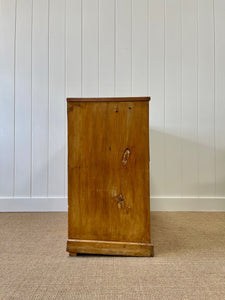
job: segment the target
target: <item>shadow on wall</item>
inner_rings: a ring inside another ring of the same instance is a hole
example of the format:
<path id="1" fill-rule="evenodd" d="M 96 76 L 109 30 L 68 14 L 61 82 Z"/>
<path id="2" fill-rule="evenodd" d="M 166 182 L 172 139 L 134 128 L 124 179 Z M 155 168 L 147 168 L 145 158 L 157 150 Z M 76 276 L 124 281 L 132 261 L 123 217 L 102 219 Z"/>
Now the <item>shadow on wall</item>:
<path id="1" fill-rule="evenodd" d="M 225 149 L 214 148 L 214 140 L 204 136 L 206 143 L 202 142 L 203 138 L 195 136 L 190 134 L 185 138 L 151 128 L 150 131 L 150 160 L 151 172 L 150 176 L 151 180 L 151 196 L 156 197 L 202 197 L 225 196 Z"/>

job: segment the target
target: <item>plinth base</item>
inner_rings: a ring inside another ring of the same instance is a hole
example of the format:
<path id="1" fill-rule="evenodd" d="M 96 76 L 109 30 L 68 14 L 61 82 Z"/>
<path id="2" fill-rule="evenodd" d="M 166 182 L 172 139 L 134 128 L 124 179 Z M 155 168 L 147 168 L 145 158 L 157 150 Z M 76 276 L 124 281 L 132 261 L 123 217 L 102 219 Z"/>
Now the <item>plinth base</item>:
<path id="1" fill-rule="evenodd" d="M 154 248 L 152 244 L 148 243 L 121 242 L 109 241 L 86 240 L 81 240 L 69 239 L 67 242 L 67 250 L 71 256 L 76 256 L 77 253 L 96 254 L 109 255 L 132 256 L 140 256 L 147 257 L 154 256 Z"/>

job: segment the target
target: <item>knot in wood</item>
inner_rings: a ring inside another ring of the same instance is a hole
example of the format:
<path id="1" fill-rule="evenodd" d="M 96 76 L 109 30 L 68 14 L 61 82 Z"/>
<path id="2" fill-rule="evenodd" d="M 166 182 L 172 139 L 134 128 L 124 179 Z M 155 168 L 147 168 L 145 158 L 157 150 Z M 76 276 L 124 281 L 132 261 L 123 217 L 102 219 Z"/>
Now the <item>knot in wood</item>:
<path id="1" fill-rule="evenodd" d="M 122 194 L 121 194 L 117 196 L 118 200 L 117 204 L 118 208 L 123 208 L 125 204 L 124 202 L 124 198 Z"/>
<path id="2" fill-rule="evenodd" d="M 126 148 L 123 155 L 122 162 L 123 165 L 126 165 L 128 161 L 130 154 L 130 149 L 128 148 Z"/>

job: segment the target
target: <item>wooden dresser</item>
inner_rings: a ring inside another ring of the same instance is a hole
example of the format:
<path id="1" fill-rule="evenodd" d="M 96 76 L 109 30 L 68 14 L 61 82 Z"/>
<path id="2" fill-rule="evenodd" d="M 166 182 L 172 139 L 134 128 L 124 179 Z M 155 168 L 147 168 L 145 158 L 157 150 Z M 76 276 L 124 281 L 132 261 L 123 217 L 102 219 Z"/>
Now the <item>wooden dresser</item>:
<path id="1" fill-rule="evenodd" d="M 141 97 L 123 98 L 67 98 L 68 131 L 68 233 L 67 250 L 71 256 L 81 253 L 134 256 L 153 256 L 153 247 L 150 236 L 150 206 L 149 171 L 149 97 Z"/>

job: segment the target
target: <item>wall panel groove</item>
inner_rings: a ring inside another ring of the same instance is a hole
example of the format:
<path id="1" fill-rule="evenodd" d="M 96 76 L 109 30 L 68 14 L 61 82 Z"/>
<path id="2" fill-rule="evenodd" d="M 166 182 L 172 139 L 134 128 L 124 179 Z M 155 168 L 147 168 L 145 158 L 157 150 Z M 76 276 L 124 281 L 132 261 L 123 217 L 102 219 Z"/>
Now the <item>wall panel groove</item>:
<path id="1" fill-rule="evenodd" d="M 64 166 L 65 160 L 65 141 L 64 136 L 65 132 L 64 128 L 65 124 L 65 102 L 64 98 L 65 96 L 65 89 L 64 85 L 65 81 L 65 51 L 65 35 L 65 4 L 64 0 L 50 0 L 49 30 L 49 136 L 48 140 L 49 140 L 48 181 L 48 196 L 52 197 L 55 196 L 61 196 L 65 194 L 64 186 L 65 170 Z"/>
<path id="2" fill-rule="evenodd" d="M 117 55 L 117 33 L 116 35 L 117 29 L 117 24 L 116 26 L 117 22 L 117 0 L 114 0 L 114 96 L 116 96 L 116 71 Z"/>
<path id="3" fill-rule="evenodd" d="M 64 197 L 66 196 L 68 191 L 67 182 L 67 138 L 67 104 L 65 100 L 63 104 L 64 110 Z M 64 1 L 64 99 L 66 99 L 67 91 L 67 62 L 66 58 L 67 48 L 67 20 L 67 1 Z"/>
<path id="4" fill-rule="evenodd" d="M 197 196 L 198 194 L 198 188 L 197 184 L 198 180 L 198 174 L 197 169 L 198 165 L 197 148 L 198 141 L 197 134 L 198 129 L 197 126 L 198 119 L 197 106 L 198 101 L 197 92 L 198 87 L 197 84 L 197 22 L 197 4 L 195 0 L 191 0 L 187 2 L 183 1 L 182 20 L 182 91 L 182 125 L 181 129 L 182 147 L 182 195 Z"/>
<path id="5" fill-rule="evenodd" d="M 15 51 L 15 69 L 14 73 L 15 77 L 15 87 L 14 108 L 15 112 L 14 125 L 14 172 L 14 196 L 30 196 L 31 178 L 31 123 L 31 106 L 32 102 L 31 95 L 31 82 L 32 78 L 31 73 L 31 51 L 32 47 L 31 43 L 32 33 L 32 0 L 19 0 L 17 3 L 17 10 L 16 25 L 17 31 L 15 35 L 15 40 L 16 44 Z"/>
<path id="6" fill-rule="evenodd" d="M 215 24 L 215 84 L 215 142 L 216 160 L 215 164 L 216 178 L 216 196 L 223 196 L 225 193 L 225 140 L 224 136 L 225 120 L 225 102 L 224 98 L 225 92 L 225 54 L 225 37 L 224 33 L 225 23 L 225 2 L 222 0 L 215 0 L 215 12 L 214 16 Z"/>
<path id="7" fill-rule="evenodd" d="M 33 23 L 32 46 L 32 196 L 47 196 L 48 190 L 48 148 L 49 138 L 48 132 L 49 130 L 48 126 L 49 110 L 48 106 L 49 98 L 49 29 L 49 3 L 45 0 L 34 0 L 33 5 Z"/>
<path id="8" fill-rule="evenodd" d="M 166 43 L 165 58 L 165 87 L 166 91 L 165 98 L 165 156 L 166 154 L 165 163 L 165 174 L 166 178 L 165 183 L 165 194 L 169 196 L 181 196 L 181 139 L 180 134 L 181 122 L 181 118 L 180 114 L 181 110 L 181 101 L 180 97 L 181 93 L 181 53 L 180 49 L 181 45 L 181 36 L 180 32 L 181 28 L 180 5 L 180 0 L 166 0 L 166 17 L 165 22 L 166 26 L 165 35 Z"/>
<path id="9" fill-rule="evenodd" d="M 114 96 L 115 90 L 115 30 L 115 0 L 100 0 L 99 7 L 100 11 L 99 18 L 99 96 Z"/>
<path id="10" fill-rule="evenodd" d="M 199 182 L 198 187 L 199 191 L 199 195 L 203 195 L 211 196 L 215 195 L 215 175 L 214 152 L 214 121 L 215 123 L 214 114 L 214 49 L 213 18 L 213 2 L 210 0 L 199 0 L 199 17 L 198 15 L 199 27 L 198 45 L 199 49 L 198 64 L 199 69 L 198 94 L 199 98 L 198 105 L 198 118 L 199 140 L 198 146 L 199 150 L 198 160 L 199 162 Z"/>
<path id="11" fill-rule="evenodd" d="M 30 194 L 29 194 L 31 198 L 32 194 L 32 159 L 33 155 L 32 150 L 32 130 L 33 129 L 32 126 L 33 122 L 32 118 L 33 104 L 32 93 L 33 87 L 32 69 L 32 63 L 33 59 L 32 54 L 33 54 L 32 50 L 33 32 L 33 11 L 34 3 L 33 5 L 34 0 L 32 0 L 31 13 L 31 42 L 30 40 L 31 49 L 30 47 L 31 52 L 30 56 L 31 72 L 30 77 L 31 75 L 30 86 L 30 102 L 31 100 L 30 107 L 30 128 L 31 132 L 30 137 Z"/>
<path id="12" fill-rule="evenodd" d="M 17 0 L 15 3 L 15 18 L 14 27 L 15 25 L 14 34 L 14 78 L 13 97 L 13 104 L 14 102 L 13 109 L 14 120 L 13 127 L 14 127 L 13 134 L 13 196 L 15 196 L 15 151 L 16 153 L 15 145 L 15 141 L 16 139 L 15 134 L 16 126 L 16 122 L 15 118 L 16 118 L 15 114 L 16 108 L 15 102 L 16 96 L 16 51 L 17 47 L 16 43 L 17 37 Z"/>
<path id="13" fill-rule="evenodd" d="M 15 73 L 15 43 L 16 1 L 1 0 L 0 3 L 0 192 L 1 196 L 12 196 L 14 193 L 14 170 L 15 166 L 14 155 L 14 107 Z"/>

